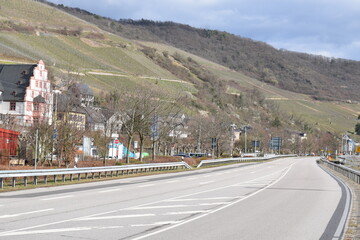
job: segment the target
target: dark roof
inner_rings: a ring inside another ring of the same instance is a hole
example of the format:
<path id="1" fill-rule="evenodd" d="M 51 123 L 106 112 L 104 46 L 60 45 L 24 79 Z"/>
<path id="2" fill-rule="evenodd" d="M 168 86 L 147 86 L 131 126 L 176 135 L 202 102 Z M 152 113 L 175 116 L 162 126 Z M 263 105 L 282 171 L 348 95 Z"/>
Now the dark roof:
<path id="1" fill-rule="evenodd" d="M 77 88 L 80 93 L 80 94 L 85 95 L 92 95 L 92 96 L 94 95 L 93 91 L 89 88 L 89 86 L 83 83 L 76 83 L 75 82 L 74 87 Z"/>
<path id="2" fill-rule="evenodd" d="M 84 108 L 87 113 L 86 112 L 87 123 L 93 124 L 98 123 L 104 123 L 104 122 L 106 119 L 104 115 L 102 113 L 101 109 L 96 109 L 92 107 L 84 107 Z"/>
<path id="3" fill-rule="evenodd" d="M 33 102 L 38 103 L 46 103 L 46 100 L 40 95 L 39 95 L 33 99 Z"/>
<path id="4" fill-rule="evenodd" d="M 23 101 L 26 93 L 26 89 L 29 85 L 30 79 L 33 74 L 33 70 L 37 65 L 20 64 L 16 65 L 0 65 L 0 90 L 3 90 L 2 98 L 6 101 Z"/>

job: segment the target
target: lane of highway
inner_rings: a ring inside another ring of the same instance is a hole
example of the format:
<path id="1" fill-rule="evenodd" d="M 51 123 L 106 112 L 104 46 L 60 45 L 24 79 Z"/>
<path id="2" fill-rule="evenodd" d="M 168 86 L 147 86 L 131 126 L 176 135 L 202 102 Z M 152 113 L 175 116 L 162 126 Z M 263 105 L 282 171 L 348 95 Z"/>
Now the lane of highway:
<path id="1" fill-rule="evenodd" d="M 4 193 L 0 193 L 0 239 L 58 239 L 72 238 L 99 239 L 319 239 L 323 234 L 340 202 L 342 191 L 339 185 L 332 177 L 317 166 L 314 158 L 288 158 L 260 164 L 245 166 L 239 164 L 187 172 L 166 174 L 75 185 Z"/>

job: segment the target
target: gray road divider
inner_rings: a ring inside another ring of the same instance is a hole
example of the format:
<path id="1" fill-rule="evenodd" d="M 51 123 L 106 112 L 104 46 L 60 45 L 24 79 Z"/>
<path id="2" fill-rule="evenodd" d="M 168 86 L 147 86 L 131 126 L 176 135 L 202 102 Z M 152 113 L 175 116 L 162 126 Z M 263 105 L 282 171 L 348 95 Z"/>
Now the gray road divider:
<path id="1" fill-rule="evenodd" d="M 197 168 L 199 168 L 206 165 L 216 165 L 229 163 L 236 162 L 254 162 L 270 160 L 283 157 L 295 157 L 298 155 L 279 155 L 272 154 L 262 157 L 245 157 L 231 158 L 215 159 L 203 160 L 198 164 Z"/>
<path id="2" fill-rule="evenodd" d="M 85 179 L 88 179 L 90 174 L 91 179 L 95 179 L 95 173 L 100 179 L 102 176 L 107 177 L 109 174 L 112 178 L 114 176 L 131 174 L 151 172 L 158 171 L 162 171 L 182 169 L 192 169 L 186 162 L 172 162 L 168 163 L 163 163 L 141 164 L 132 165 L 112 166 L 102 167 L 80 168 L 51 169 L 24 170 L 20 170 L 0 171 L 0 189 L 4 188 L 4 181 L 7 177 L 12 179 L 11 187 L 16 187 L 16 180 L 19 178 L 23 178 L 24 186 L 27 186 L 28 178 L 33 178 L 34 185 L 37 185 L 38 181 L 38 177 L 43 177 L 44 184 L 47 184 L 48 178 L 49 176 L 53 176 L 53 179 L 56 184 L 57 180 L 57 176 L 62 176 L 62 181 L 65 182 L 68 175 L 70 179 L 68 180 L 73 181 L 75 175 L 77 175 L 77 179 L 80 181 L 83 174 Z"/>

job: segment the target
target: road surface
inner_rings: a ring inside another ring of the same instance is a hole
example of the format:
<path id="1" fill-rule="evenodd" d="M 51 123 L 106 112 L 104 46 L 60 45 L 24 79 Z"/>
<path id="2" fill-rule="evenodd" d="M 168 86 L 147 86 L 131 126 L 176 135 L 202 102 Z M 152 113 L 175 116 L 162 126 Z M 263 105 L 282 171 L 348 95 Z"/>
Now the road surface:
<path id="1" fill-rule="evenodd" d="M 295 157 L 281 159 L 265 163 L 249 165 L 238 164 L 192 171 L 131 178 L 100 182 L 0 193 L 0 239 L 113 239 L 157 239 L 171 240 L 184 239 L 190 240 L 211 239 L 274 239 L 278 240 L 283 239 L 339 239 L 346 217 L 349 200 L 345 187 L 318 166 L 314 157 L 308 158 Z"/>

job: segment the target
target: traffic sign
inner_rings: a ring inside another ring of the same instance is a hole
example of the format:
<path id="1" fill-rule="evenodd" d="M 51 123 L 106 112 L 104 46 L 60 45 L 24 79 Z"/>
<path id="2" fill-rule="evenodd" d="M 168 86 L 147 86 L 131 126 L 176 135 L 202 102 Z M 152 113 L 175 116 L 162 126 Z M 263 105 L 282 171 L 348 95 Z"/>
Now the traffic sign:
<path id="1" fill-rule="evenodd" d="M 115 139 L 114 142 L 115 144 L 119 144 L 120 143 L 119 139 Z"/>

